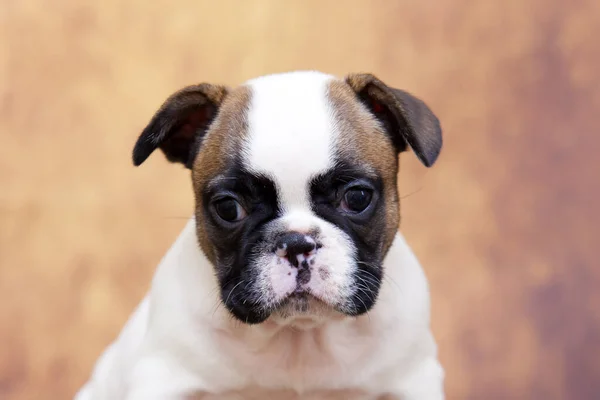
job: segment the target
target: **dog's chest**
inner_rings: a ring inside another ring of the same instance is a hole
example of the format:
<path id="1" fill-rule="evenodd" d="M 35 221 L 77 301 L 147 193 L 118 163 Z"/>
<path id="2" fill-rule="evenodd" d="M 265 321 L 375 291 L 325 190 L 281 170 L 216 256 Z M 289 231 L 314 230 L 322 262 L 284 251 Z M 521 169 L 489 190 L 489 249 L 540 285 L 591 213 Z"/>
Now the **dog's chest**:
<path id="1" fill-rule="evenodd" d="M 300 394 L 290 390 L 273 390 L 258 388 L 248 388 L 239 391 L 224 393 L 207 397 L 201 397 L 202 400 L 263 400 L 267 399 L 288 400 L 393 400 L 394 397 L 382 395 L 370 394 L 357 390 L 342 390 L 336 391 L 332 390 L 326 391 L 317 391 L 308 393 Z"/>
<path id="2" fill-rule="evenodd" d="M 235 361 L 235 367 L 246 386 L 270 389 L 292 389 L 299 392 L 321 391 L 337 388 L 360 388 L 360 383 L 368 374 L 375 345 L 372 340 L 364 340 L 354 330 L 338 332 L 327 329 L 316 329 L 305 331 L 285 329 L 266 340 L 246 341 L 241 342 L 230 338 L 222 338 L 221 344 Z"/>

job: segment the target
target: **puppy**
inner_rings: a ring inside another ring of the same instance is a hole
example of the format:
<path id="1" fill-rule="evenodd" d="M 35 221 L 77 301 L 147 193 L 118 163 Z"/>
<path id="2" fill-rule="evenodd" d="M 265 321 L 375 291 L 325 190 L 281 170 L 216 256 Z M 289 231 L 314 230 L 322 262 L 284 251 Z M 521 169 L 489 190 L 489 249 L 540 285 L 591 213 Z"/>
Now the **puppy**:
<path id="1" fill-rule="evenodd" d="M 234 89 L 210 84 L 188 86 L 169 97 L 144 129 L 133 150 L 134 165 L 140 165 L 159 147 L 169 160 L 191 169 L 196 212 L 158 267 L 151 288 L 114 343 L 105 350 L 86 385 L 75 395 L 77 400 L 228 399 L 374 399 L 443 400 L 443 373 L 430 327 L 429 293 L 426 278 L 412 251 L 399 233 L 398 154 L 410 148 L 426 167 L 435 163 L 442 146 L 441 128 L 437 118 L 423 102 L 404 91 L 389 87 L 371 74 L 353 74 L 341 79 L 315 71 L 262 76 Z"/>

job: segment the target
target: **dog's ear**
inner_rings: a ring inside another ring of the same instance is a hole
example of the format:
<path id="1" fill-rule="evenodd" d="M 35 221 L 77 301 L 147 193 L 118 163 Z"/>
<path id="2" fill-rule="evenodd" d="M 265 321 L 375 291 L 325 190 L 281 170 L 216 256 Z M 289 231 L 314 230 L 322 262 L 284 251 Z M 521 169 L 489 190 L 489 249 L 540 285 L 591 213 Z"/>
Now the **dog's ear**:
<path id="1" fill-rule="evenodd" d="M 219 108 L 228 91 L 226 87 L 204 83 L 186 87 L 171 95 L 154 115 L 139 137 L 133 151 L 133 162 L 136 167 L 142 164 L 156 148 L 160 148 L 169 161 L 181 163 L 190 169 L 199 149 L 200 143 L 206 131 L 217 114 Z"/>
<path id="2" fill-rule="evenodd" d="M 360 101 L 377 117 L 391 137 L 399 152 L 405 151 L 408 144 L 422 163 L 427 167 L 432 166 L 437 159 L 442 147 L 442 133 L 439 121 L 427 105 L 419 99 L 402 90 L 391 88 L 386 85 L 377 78 L 371 74 L 351 74 L 346 77 L 346 81 L 356 93 Z"/>

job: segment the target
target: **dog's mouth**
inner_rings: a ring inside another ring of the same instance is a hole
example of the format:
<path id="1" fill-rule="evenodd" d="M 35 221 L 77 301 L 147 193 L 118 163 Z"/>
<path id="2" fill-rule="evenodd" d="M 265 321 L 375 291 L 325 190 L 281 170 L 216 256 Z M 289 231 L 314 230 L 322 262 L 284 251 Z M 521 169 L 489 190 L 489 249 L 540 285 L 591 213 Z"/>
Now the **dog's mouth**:
<path id="1" fill-rule="evenodd" d="M 283 300 L 274 310 L 272 314 L 275 320 L 284 324 L 291 324 L 300 327 L 304 327 L 313 326 L 314 324 L 340 315 L 336 308 L 311 293 L 307 290 L 301 289 L 297 289 Z"/>
<path id="2" fill-rule="evenodd" d="M 296 290 L 290 295 L 279 305 L 278 309 L 284 309 L 289 308 L 293 309 L 296 313 L 304 313 L 308 312 L 310 308 L 311 302 L 318 302 L 322 303 L 323 302 L 311 294 L 307 291 L 303 290 Z"/>

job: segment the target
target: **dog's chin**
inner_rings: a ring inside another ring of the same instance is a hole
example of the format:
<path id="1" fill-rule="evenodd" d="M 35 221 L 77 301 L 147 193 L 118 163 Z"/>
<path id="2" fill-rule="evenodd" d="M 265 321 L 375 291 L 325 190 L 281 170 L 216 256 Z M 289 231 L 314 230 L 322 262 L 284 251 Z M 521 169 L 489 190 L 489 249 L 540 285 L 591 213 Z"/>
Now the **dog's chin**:
<path id="1" fill-rule="evenodd" d="M 306 329 L 320 325 L 329 320 L 343 318 L 344 314 L 331 305 L 306 292 L 298 292 L 290 295 L 284 299 L 276 306 L 268 310 L 256 304 L 250 306 L 249 302 L 243 302 L 234 304 L 231 302 L 226 306 L 229 310 L 233 317 L 241 322 L 250 325 L 260 324 L 268 320 L 282 326 L 292 326 L 297 328 Z"/>
<path id="2" fill-rule="evenodd" d="M 307 292 L 293 293 L 281 302 L 279 306 L 274 310 L 271 316 L 272 321 L 280 325 L 290 326 L 301 329 L 309 329 L 322 324 L 330 320 L 343 318 L 343 314 L 336 310 L 334 306 L 330 305 Z"/>

